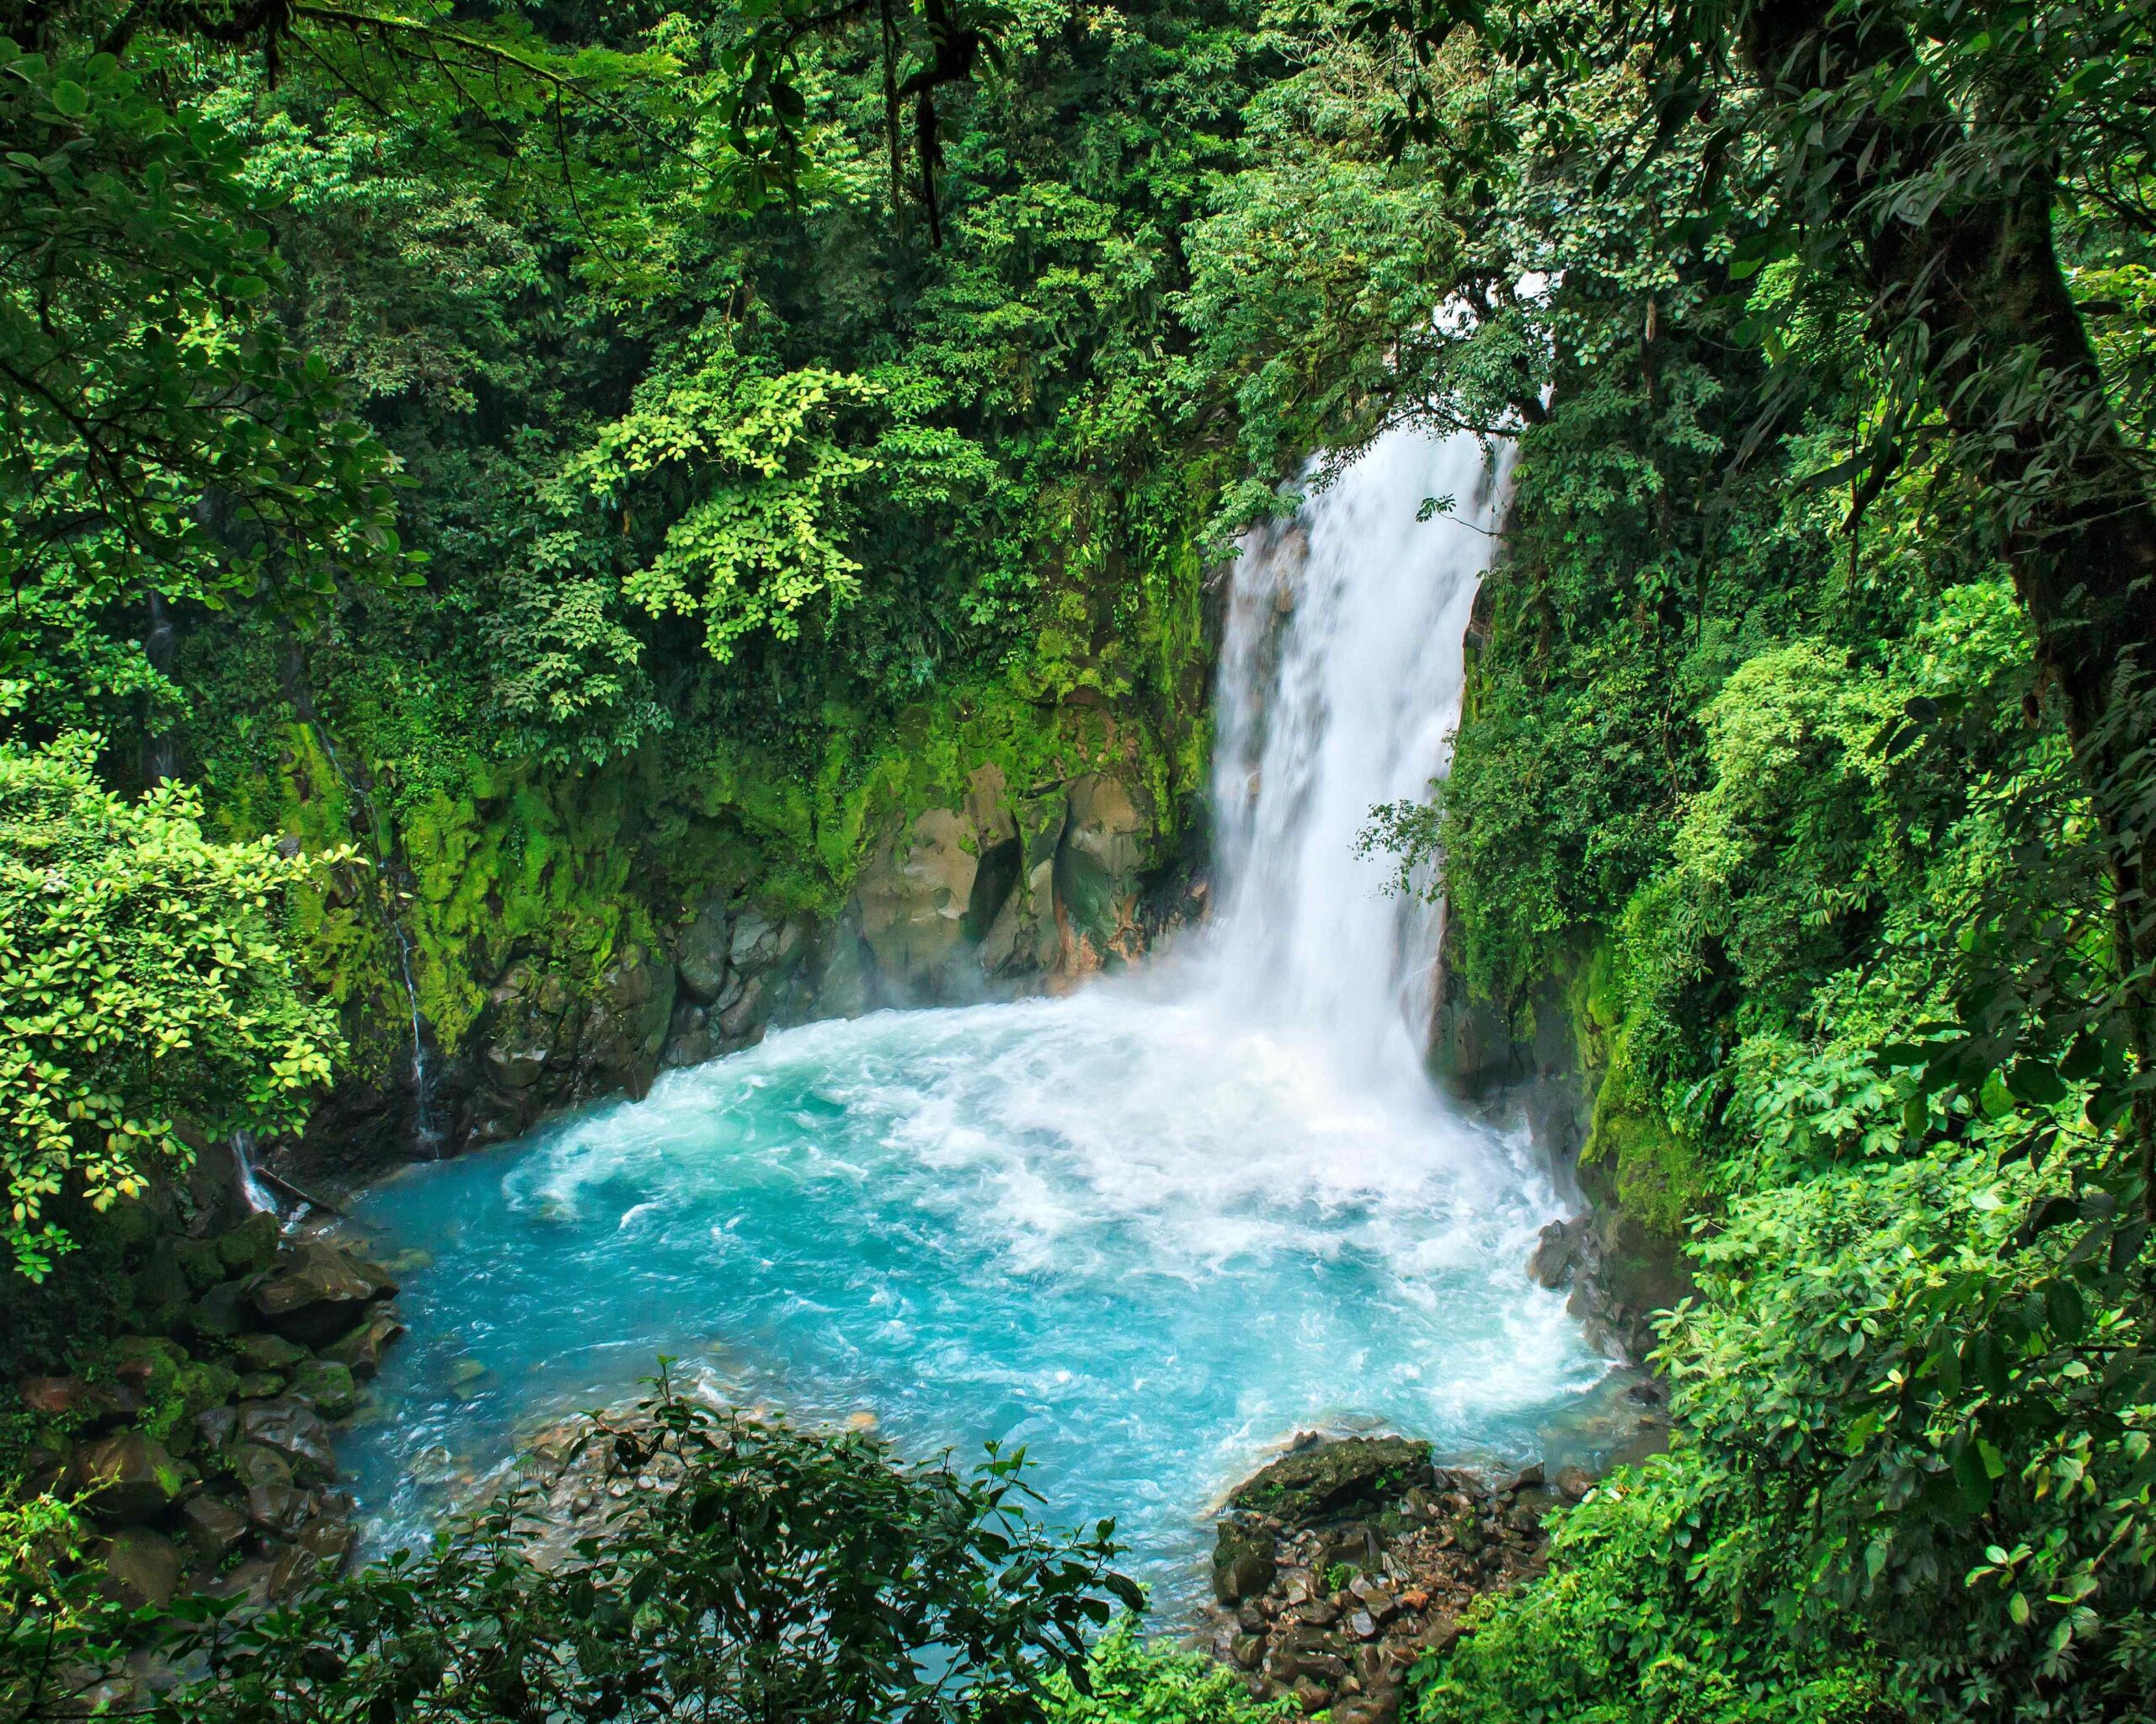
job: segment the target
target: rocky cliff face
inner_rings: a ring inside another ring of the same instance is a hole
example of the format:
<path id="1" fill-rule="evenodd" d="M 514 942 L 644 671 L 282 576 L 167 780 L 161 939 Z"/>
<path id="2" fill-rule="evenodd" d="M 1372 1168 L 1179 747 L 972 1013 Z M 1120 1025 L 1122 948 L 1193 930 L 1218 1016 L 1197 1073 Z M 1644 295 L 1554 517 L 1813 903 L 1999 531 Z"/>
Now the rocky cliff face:
<path id="1" fill-rule="evenodd" d="M 1652 1319 L 1694 1290 L 1678 1240 L 1656 1229 L 1625 1205 L 1598 1129 L 1609 1117 L 1597 1104 L 1608 1075 L 1608 1054 L 1588 998 L 1593 953 L 1582 954 L 1572 973 L 1544 978 L 1532 995 L 1510 1011 L 1468 995 L 1447 963 L 1443 949 L 1430 1058 L 1439 1076 L 1493 1111 L 1524 1117 L 1558 1188 L 1576 1213 L 1545 1228 L 1529 1267 L 1538 1284 L 1569 1293 L 1568 1306 L 1598 1348 L 1627 1364 L 1641 1364 L 1658 1343 Z"/>
<path id="2" fill-rule="evenodd" d="M 513 1139 L 560 1110 L 619 1092 L 640 1098 L 664 1070 L 695 1065 L 755 1043 L 772 1027 L 890 1007 L 958 1003 L 1058 990 L 1136 958 L 1161 926 L 1203 910 L 1191 859 L 1137 762 L 1110 757 L 1071 776 L 1017 785 L 995 761 L 981 761 L 885 818 L 836 913 L 787 907 L 754 878 L 727 883 L 687 903 L 673 924 L 625 942 L 592 979 L 578 983 L 539 953 L 514 953 L 495 974 L 478 976 L 485 1001 L 452 1056 L 431 1059 L 424 1118 L 408 1064 L 333 1095 L 289 1165 L 305 1175 L 356 1174 L 408 1154 L 448 1153 Z"/>

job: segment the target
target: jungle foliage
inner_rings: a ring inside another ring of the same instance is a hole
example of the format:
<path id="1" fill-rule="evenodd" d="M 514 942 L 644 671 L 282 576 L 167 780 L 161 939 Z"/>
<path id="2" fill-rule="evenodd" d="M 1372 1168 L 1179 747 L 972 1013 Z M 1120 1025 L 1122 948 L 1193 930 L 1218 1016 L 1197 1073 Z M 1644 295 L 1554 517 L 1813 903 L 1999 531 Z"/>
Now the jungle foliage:
<path id="1" fill-rule="evenodd" d="M 562 1524 L 533 1492 L 513 1490 L 443 1529 L 426 1550 L 403 1552 L 266 1612 L 236 1609 L 234 1599 L 193 1598 L 131 1614 L 99 1597 L 66 1560 L 83 1531 L 47 1502 L 6 1521 L 8 1623 L 0 1650 L 0 1711 L 13 1721 L 114 1703 L 99 1675 L 116 1647 L 155 1645 L 179 1675 L 167 1694 L 119 1700 L 127 1715 L 202 1724 L 270 1721 L 638 1719 L 1022 1720 L 1058 1716 L 1089 1689 L 1087 1647 L 1120 1606 L 1143 1607 L 1136 1585 L 1114 1571 L 1111 1524 L 1081 1536 L 1036 1525 L 1022 1454 L 995 1454 L 969 1476 L 943 1462 L 906 1466 L 862 1433 L 824 1434 L 723 1414 L 669 1393 L 664 1381 L 634 1414 L 594 1423 L 561 1461 L 603 1480 L 657 1476 L 584 1524 Z M 1177 1661 L 1155 1657 L 1140 1667 L 1174 1674 Z"/>
<path id="2" fill-rule="evenodd" d="M 281 927 L 283 899 L 316 863 L 280 855 L 268 835 L 246 844 L 221 843 L 203 833 L 200 793 L 170 783 L 131 801 L 101 786 L 93 769 L 98 739 L 77 733 L 35 753 L 0 746 L 0 1131 L 8 1182 L 6 1239 L 14 1273 L 41 1280 L 71 1241 L 48 1209 L 65 1197 L 101 1212 L 189 1163 L 194 1143 L 242 1131 L 269 1134 L 294 1128 L 328 1075 L 339 1044 L 331 1015 L 302 990 Z"/>
<path id="3" fill-rule="evenodd" d="M 360 1028 L 382 1019 L 386 915 L 413 922 L 428 1016 L 451 1035 L 474 1011 L 470 949 L 508 931 L 572 970 L 649 923 L 684 868 L 745 849 L 803 902 L 841 888 L 883 785 L 973 723 L 1027 749 L 1077 692 L 1151 724 L 1163 792 L 1194 783 L 1204 565 L 1317 447 L 1352 451 L 1403 420 L 1516 440 L 1513 525 L 1481 606 L 1454 767 L 1431 806 L 1382 811 L 1377 841 L 1444 852 L 1458 977 L 1513 1021 L 1568 1006 L 1599 1086 L 1585 1177 L 1689 1254 L 1700 1292 L 1664 1327 L 1677 1442 L 1566 1516 L 1548 1577 L 1489 1609 L 1422 1686 L 1436 1721 L 2106 1720 L 2151 1717 L 2156 1155 L 2149 747 L 2152 14 L 2147 3 L 1281 3 L 590 7 L 0 3 L 1 710 L 10 1036 L 11 1243 L 37 1268 L 58 1183 L 94 1201 L 184 1157 L 186 1132 L 289 1124 L 337 1039 L 305 981 Z M 583 1682 L 592 1619 L 479 1532 L 424 1572 L 359 1576 L 317 1617 L 246 1631 L 263 1706 L 398 1704 L 416 1645 L 492 1706 L 503 1636 Z M 1054 1610 L 998 1641 L 1072 1718 L 1243 1716 L 1219 1684 L 1111 1639 L 1085 1695 Z M 261 847 L 275 831 L 362 851 L 323 873 Z M 681 1670 L 664 1615 L 625 1618 L 645 1667 Z M 10 1537 L 24 1586 L 40 1579 L 51 1517 Z"/>
<path id="4" fill-rule="evenodd" d="M 1490 1608 L 1457 1652 L 1425 1672 L 1424 1716 L 1434 1720 L 2145 1719 L 2156 1683 L 2148 1613 L 2156 1584 L 2147 995 L 2148 403 L 2148 10 L 2140 7 L 1535 5 L 1373 8 L 1433 65 L 1472 36 L 1487 55 L 1486 133 L 1447 131 L 1428 107 L 1407 123 L 1487 185 L 1487 229 L 1545 276 L 1552 398 L 1519 439 L 1513 531 L 1484 603 L 1454 770 L 1432 806 L 1384 810 L 1375 835 L 1413 855 L 1440 848 L 1462 979 L 1516 1022 L 1568 1008 L 1598 1089 L 1582 1173 L 1592 1188 L 1688 1252 L 1698 1290 L 1662 1328 L 1676 1434 L 1671 1454 L 1608 1481 L 1561 1525 L 1550 1577 Z"/>

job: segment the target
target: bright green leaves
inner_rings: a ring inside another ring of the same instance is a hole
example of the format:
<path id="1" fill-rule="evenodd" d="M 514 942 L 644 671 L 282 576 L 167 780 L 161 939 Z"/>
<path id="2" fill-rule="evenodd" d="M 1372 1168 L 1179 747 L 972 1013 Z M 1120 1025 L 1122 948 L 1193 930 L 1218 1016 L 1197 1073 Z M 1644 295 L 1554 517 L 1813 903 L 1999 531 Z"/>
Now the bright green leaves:
<path id="1" fill-rule="evenodd" d="M 269 310 L 282 266 L 268 249 L 229 135 L 192 109 L 174 107 L 109 53 L 56 62 L 0 40 L 0 125 L 15 147 L 0 159 L 0 227 L 14 238 L 0 252 L 0 573 L 18 602 L 0 614 L 0 675 L 14 719 L 47 728 L 103 718 L 119 699 L 155 683 L 131 640 L 147 625 L 138 617 L 115 639 L 111 607 L 150 591 L 215 607 L 244 595 L 302 609 L 344 580 L 387 582 L 405 578 L 407 564 L 391 524 L 391 461 L 372 434 L 347 416 L 326 373 L 307 366 Z"/>
<path id="2" fill-rule="evenodd" d="M 8 1208 L 0 1228 L 18 1272 L 39 1279 L 69 1241 L 45 1212 L 63 1194 L 100 1210 L 192 1160 L 187 1142 L 242 1129 L 267 1133 L 297 1129 L 328 1071 L 337 1034 L 328 1014 L 301 996 L 271 905 L 318 864 L 280 855 L 269 838 L 243 846 L 214 843 L 200 831 L 199 798 L 168 787 L 132 803 L 102 790 L 93 774 L 96 739 L 75 736 L 35 755 L 0 747 L 0 1159 L 4 1157 Z"/>
<path id="3" fill-rule="evenodd" d="M 867 450 L 846 440 L 840 422 L 846 409 L 867 407 L 879 392 L 863 380 L 817 367 L 782 373 L 743 357 L 724 334 L 692 343 L 678 367 L 661 367 L 638 388 L 632 413 L 602 429 L 592 447 L 569 463 L 561 488 L 596 502 L 619 522 L 623 538 L 640 546 L 657 540 L 654 553 L 624 577 L 624 591 L 654 616 L 673 612 L 699 619 L 709 654 L 724 663 L 745 634 L 765 629 L 781 640 L 794 639 L 812 606 L 840 607 L 857 595 L 860 565 L 844 549 L 857 484 L 876 465 Z M 664 522 L 659 532 L 637 524 L 640 510 Z"/>

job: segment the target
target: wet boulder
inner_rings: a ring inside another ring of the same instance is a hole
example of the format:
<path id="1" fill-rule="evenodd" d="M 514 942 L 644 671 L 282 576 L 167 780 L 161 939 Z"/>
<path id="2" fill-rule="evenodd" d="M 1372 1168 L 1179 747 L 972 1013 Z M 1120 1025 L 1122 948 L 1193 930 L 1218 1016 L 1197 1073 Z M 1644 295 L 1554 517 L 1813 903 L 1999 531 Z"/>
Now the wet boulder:
<path id="1" fill-rule="evenodd" d="M 137 1417 L 147 1406 L 139 1389 L 123 1382 L 89 1382 L 77 1375 L 26 1377 L 19 1386 L 22 1400 L 32 1411 L 45 1415 L 72 1417 L 90 1429 L 103 1428 Z"/>
<path id="2" fill-rule="evenodd" d="M 290 1388 L 292 1397 L 312 1405 L 324 1419 L 335 1420 L 348 1417 L 355 1409 L 357 1394 L 351 1369 L 342 1362 L 309 1358 L 300 1364 L 291 1374 Z"/>
<path id="3" fill-rule="evenodd" d="M 226 1498 L 201 1492 L 189 1497 L 180 1510 L 179 1523 L 183 1535 L 204 1566 L 216 1567 L 247 1537 L 249 1529 L 247 1513 Z"/>
<path id="4" fill-rule="evenodd" d="M 1298 1449 L 1272 1463 L 1237 1489 L 1230 1500 L 1232 1507 L 1273 1515 L 1284 1521 L 1307 1521 L 1344 1512 L 1358 1504 L 1395 1497 L 1431 1478 L 1430 1444 L 1398 1437 L 1350 1438 Z"/>
<path id="5" fill-rule="evenodd" d="M 237 1431 L 237 1409 L 229 1405 L 218 1405 L 198 1415 L 194 1421 L 195 1441 L 201 1448 L 213 1452 L 229 1447 Z"/>
<path id="6" fill-rule="evenodd" d="M 217 1238 L 216 1246 L 220 1262 L 227 1277 L 240 1278 L 270 1268 L 276 1257 L 282 1241 L 277 1218 L 265 1212 L 256 1212 Z"/>
<path id="7" fill-rule="evenodd" d="M 602 974 L 584 1025 L 582 1045 L 600 1086 L 617 1084 L 636 1099 L 647 1093 L 656 1074 L 674 1005 L 675 979 L 674 967 L 632 947 Z"/>
<path id="8" fill-rule="evenodd" d="M 162 1444 L 138 1431 L 125 1430 L 104 1437 L 77 1450 L 64 1478 L 70 1494 L 84 1494 L 90 1514 L 107 1525 L 155 1521 L 162 1517 L 185 1490 L 188 1476 Z"/>
<path id="9" fill-rule="evenodd" d="M 167 1337 L 145 1335 L 121 1335 L 108 1343 L 103 1353 L 115 1380 L 131 1387 L 149 1401 L 161 1401 L 179 1388 L 192 1362 L 184 1348 Z"/>
<path id="10" fill-rule="evenodd" d="M 177 1590 L 184 1564 L 180 1550 L 161 1533 L 146 1527 L 130 1526 L 116 1533 L 103 1549 L 100 1587 L 109 1598 L 131 1609 L 168 1604 Z"/>
<path id="11" fill-rule="evenodd" d="M 298 1487 L 290 1460 L 278 1449 L 258 1444 L 243 1443 L 232 1453 L 232 1473 L 244 1488 L 248 1520 L 253 1528 L 272 1537 L 286 1537 L 311 1515 L 313 1508 L 306 1492 Z"/>
<path id="12" fill-rule="evenodd" d="M 1530 1278 L 1546 1289 L 1557 1290 L 1569 1286 L 1590 1248 L 1591 1220 L 1586 1216 L 1570 1220 L 1552 1220 L 1541 1229 L 1526 1268 Z"/>
<path id="13" fill-rule="evenodd" d="M 660 1061 L 663 1068 L 671 1070 L 705 1064 L 714 1054 L 710 1027 L 711 1015 L 707 1008 L 686 999 L 676 1004 L 670 1025 Z"/>
<path id="14" fill-rule="evenodd" d="M 370 1380 L 377 1374 L 384 1351 L 407 1332 L 392 1308 L 377 1305 L 350 1330 L 320 1351 L 323 1360 L 344 1365 L 356 1381 Z"/>
<path id="15" fill-rule="evenodd" d="M 332 1480 L 337 1476 L 336 1458 L 327 1427 L 313 1406 L 290 1396 L 249 1403 L 240 1410 L 237 1435 L 243 1444 L 257 1445 L 281 1455 L 298 1480 Z"/>
<path id="16" fill-rule="evenodd" d="M 1273 1584 L 1278 1572 L 1272 1534 L 1225 1519 L 1219 1524 L 1213 1563 L 1213 1585 L 1215 1597 L 1222 1604 L 1231 1606 L 1265 1593 Z"/>
<path id="17" fill-rule="evenodd" d="M 307 1240 L 291 1246 L 250 1289 L 249 1300 L 263 1327 L 307 1347 L 318 1347 L 350 1331 L 371 1303 L 395 1294 L 397 1285 L 381 1268 L 323 1241 Z"/>
<path id="18" fill-rule="evenodd" d="M 258 1327 L 259 1320 L 246 1283 L 233 1281 L 215 1284 L 209 1288 L 190 1309 L 187 1323 L 195 1337 L 213 1340 L 231 1337 Z"/>
<path id="19" fill-rule="evenodd" d="M 307 1357 L 307 1349 L 280 1336 L 262 1332 L 241 1334 L 231 1339 L 231 1351 L 242 1367 L 248 1371 L 281 1372 L 289 1370 Z"/>
<path id="20" fill-rule="evenodd" d="M 724 989 L 728 971 L 732 935 L 732 920 L 723 899 L 708 902 L 676 937 L 675 960 L 682 992 L 697 1006 L 708 1006 L 716 1001 Z"/>

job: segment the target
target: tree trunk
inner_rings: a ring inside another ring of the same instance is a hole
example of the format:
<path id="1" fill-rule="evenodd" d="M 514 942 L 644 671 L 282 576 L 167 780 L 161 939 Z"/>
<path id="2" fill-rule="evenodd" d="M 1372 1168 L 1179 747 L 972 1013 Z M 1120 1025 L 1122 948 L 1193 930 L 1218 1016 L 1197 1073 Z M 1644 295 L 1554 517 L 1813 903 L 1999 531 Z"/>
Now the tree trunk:
<path id="1" fill-rule="evenodd" d="M 2120 434 L 2083 321 L 2059 268 L 2052 237 L 2053 184 L 2048 163 L 2026 157 L 1997 184 L 1957 187 L 1921 224 L 1878 212 L 1882 187 L 1938 172 L 1963 137 L 1963 118 L 1937 96 L 1904 100 L 1886 115 L 1865 107 L 1845 136 L 1806 145 L 1822 152 L 1817 210 L 1848 231 L 1872 296 L 1875 329 L 1884 344 L 1914 342 L 1930 398 L 2005 504 L 2000 544 L 2036 634 L 2038 666 L 2061 697 L 2070 738 L 2109 842 L 2116 943 L 2136 1055 L 2144 1072 L 2151 1065 L 2149 976 L 2156 963 L 2156 928 L 2146 884 L 2156 873 L 2156 820 L 2145 803 L 2152 702 L 2137 687 L 2156 638 L 2156 519 L 2139 465 Z M 1892 9 L 1837 7 L 1828 0 L 1755 0 L 1743 12 L 1743 49 L 1793 124 L 1807 93 L 1850 94 L 1870 67 L 1914 68 L 1918 57 Z M 2145 1178 L 2151 1172 L 2156 1124 L 2145 1103 L 2135 1109 Z"/>

